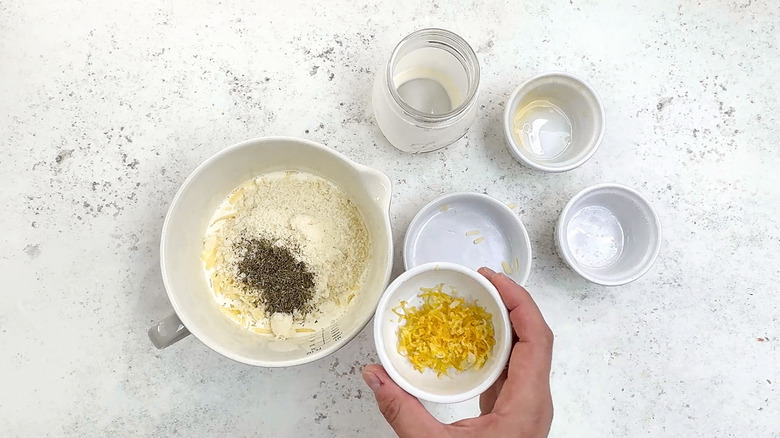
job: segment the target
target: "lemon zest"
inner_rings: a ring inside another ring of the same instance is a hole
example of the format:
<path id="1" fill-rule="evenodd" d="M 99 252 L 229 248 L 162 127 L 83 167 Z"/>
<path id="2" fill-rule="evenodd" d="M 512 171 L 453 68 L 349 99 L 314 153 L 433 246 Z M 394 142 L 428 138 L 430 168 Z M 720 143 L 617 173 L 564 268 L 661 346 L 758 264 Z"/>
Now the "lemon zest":
<path id="1" fill-rule="evenodd" d="M 443 283 L 433 288 L 420 288 L 421 292 L 418 296 L 423 302 L 420 307 L 409 306 L 405 300 L 392 309 L 402 323 L 397 332 L 398 341 L 397 352 L 407 358 L 416 370 L 422 372 L 426 369 L 436 372 L 438 377 L 448 374 L 450 367 L 461 373 L 471 368 L 478 369 L 482 368 L 489 358 L 495 343 L 492 315 L 479 305 L 476 300 L 471 301 L 445 293 Z"/>

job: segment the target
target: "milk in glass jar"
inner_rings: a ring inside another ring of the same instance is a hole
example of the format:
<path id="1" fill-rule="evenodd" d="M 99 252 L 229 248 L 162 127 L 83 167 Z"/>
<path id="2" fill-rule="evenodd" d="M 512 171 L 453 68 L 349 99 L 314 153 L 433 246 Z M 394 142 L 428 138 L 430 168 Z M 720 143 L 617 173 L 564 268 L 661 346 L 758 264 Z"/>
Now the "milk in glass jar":
<path id="1" fill-rule="evenodd" d="M 385 68 L 378 72 L 373 89 L 373 109 L 378 124 L 385 137 L 398 149 L 412 153 L 419 153 L 433 151 L 453 143 L 465 135 L 477 114 L 477 100 L 480 77 L 479 63 L 474 51 L 463 38 L 447 30 L 432 28 L 417 31 L 407 36 L 396 46 Z"/>

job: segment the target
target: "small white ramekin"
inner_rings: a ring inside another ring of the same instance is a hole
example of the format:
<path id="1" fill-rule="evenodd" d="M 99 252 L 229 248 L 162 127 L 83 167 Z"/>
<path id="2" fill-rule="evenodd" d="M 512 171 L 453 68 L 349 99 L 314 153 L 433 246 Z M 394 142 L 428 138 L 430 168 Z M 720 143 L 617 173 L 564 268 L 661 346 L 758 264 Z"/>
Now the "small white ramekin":
<path id="1" fill-rule="evenodd" d="M 575 272 L 590 282 L 607 286 L 616 286 L 625 284 L 636 280 L 648 272 L 659 254 L 662 240 L 661 227 L 659 217 L 648 200 L 638 192 L 628 187 L 617 184 L 600 184 L 586 188 L 574 196 L 561 212 L 555 231 L 555 240 L 559 256 Z M 589 264 L 583 261 L 597 261 L 604 246 L 604 239 L 610 240 L 615 234 L 619 240 L 619 250 L 608 256 L 604 263 L 593 263 Z M 577 219 L 578 214 L 587 213 L 587 209 L 599 209 L 601 216 L 593 215 L 592 219 Z"/>
<path id="2" fill-rule="evenodd" d="M 519 217 L 507 205 L 492 197 L 481 193 L 457 192 L 444 195 L 432 201 L 420 210 L 408 227 L 403 245 L 403 257 L 405 270 L 430 262 L 446 262 L 455 263 L 476 270 L 482 267 L 487 267 L 499 272 L 503 272 L 519 284 L 524 285 L 527 281 L 531 272 L 532 254 L 531 244 L 527 231 Z"/>
<path id="3" fill-rule="evenodd" d="M 433 262 L 421 265 L 407 271 L 391 283 L 380 300 L 374 319 L 374 337 L 377 351 L 380 361 L 390 376 L 400 387 L 417 398 L 436 403 L 459 403 L 478 396 L 488 389 L 500 376 L 509 358 L 512 346 L 511 325 L 508 312 L 497 290 L 490 281 L 477 272 L 457 264 Z M 486 364 L 479 371 L 474 369 L 439 377 L 432 371 L 420 372 L 414 369 L 409 360 L 398 352 L 398 329 L 401 324 L 397 315 L 391 310 L 404 300 L 410 305 L 418 305 L 422 302 L 418 297 L 421 287 L 430 288 L 444 282 L 447 293 L 450 286 L 454 287 L 456 295 L 472 300 L 477 299 L 479 305 L 492 315 L 496 343 Z"/>
<path id="4" fill-rule="evenodd" d="M 528 79 L 515 90 L 506 104 L 503 119 L 504 131 L 509 150 L 518 161 L 532 168 L 551 173 L 569 171 L 581 165 L 591 158 L 601 144 L 605 129 L 605 111 L 600 98 L 594 89 L 580 77 L 564 72 L 546 72 Z M 514 117 L 518 109 L 535 100 L 546 100 L 558 106 L 568 117 L 572 126 L 572 143 L 560 156 L 550 159 L 541 159 L 524 148 L 514 134 Z"/>

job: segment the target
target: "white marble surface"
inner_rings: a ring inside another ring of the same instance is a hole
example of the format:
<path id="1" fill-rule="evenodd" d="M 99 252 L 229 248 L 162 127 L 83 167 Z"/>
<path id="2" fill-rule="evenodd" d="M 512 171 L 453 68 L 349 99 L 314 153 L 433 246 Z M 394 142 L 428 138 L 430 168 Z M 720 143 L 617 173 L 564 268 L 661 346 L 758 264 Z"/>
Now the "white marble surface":
<path id="1" fill-rule="evenodd" d="M 145 328 L 171 310 L 161 283 L 157 247 L 163 216 L 176 188 L 200 161 L 233 142 L 264 135 L 292 135 L 323 142 L 358 161 L 385 171 L 394 182 L 392 218 L 397 244 L 415 212 L 431 198 L 450 191 L 479 191 L 513 203 L 529 231 L 535 253 L 529 287 L 556 334 L 552 382 L 556 411 L 552 437 L 655 436 L 780 437 L 780 220 L 780 118 L 780 3 L 771 0 L 655 1 L 431 1 L 405 5 L 390 1 L 268 2 L 0 0 L 0 202 L 3 208 L 0 262 L 0 436 L 392 436 L 358 374 L 361 365 L 376 360 L 370 328 L 332 357 L 293 369 L 259 369 L 233 363 L 191 337 L 162 352 L 152 348 Z M 463 35 L 476 49 L 482 65 L 481 114 L 464 144 L 422 156 L 406 156 L 387 145 L 372 119 L 369 92 L 374 73 L 400 38 L 417 28 L 441 26 Z M 665 240 L 659 260 L 649 274 L 631 285 L 611 289 L 588 284 L 566 269 L 553 250 L 552 225 L 569 196 L 597 182 L 621 182 L 637 188 L 652 200 L 664 224 Z M 504 101 L 521 80 L 548 68 L 566 70 L 587 78 L 600 92 L 608 113 L 606 138 L 596 156 L 582 168 L 560 175 L 547 175 L 519 166 L 505 149 L 499 123 Z M 474 413 L 474 404 L 435 409 L 445 419 Z"/>

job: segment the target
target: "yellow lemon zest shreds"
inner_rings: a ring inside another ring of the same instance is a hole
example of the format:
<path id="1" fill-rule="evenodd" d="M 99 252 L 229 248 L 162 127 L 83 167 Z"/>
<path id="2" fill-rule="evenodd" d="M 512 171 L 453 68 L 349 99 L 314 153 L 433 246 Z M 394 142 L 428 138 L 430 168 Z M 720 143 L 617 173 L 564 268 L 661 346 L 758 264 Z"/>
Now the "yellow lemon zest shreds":
<path id="1" fill-rule="evenodd" d="M 404 324 L 398 328 L 398 352 L 407 358 L 416 370 L 422 372 L 427 368 L 437 373 L 437 376 L 447 375 L 449 368 L 453 368 L 459 372 L 472 368 L 479 369 L 483 367 L 490 355 L 495 342 L 492 315 L 479 306 L 476 300 L 472 302 L 446 293 L 442 291 L 443 283 L 434 288 L 421 288 L 422 293 L 417 296 L 424 301 L 420 307 L 409 306 L 404 300 L 392 310 Z"/>

